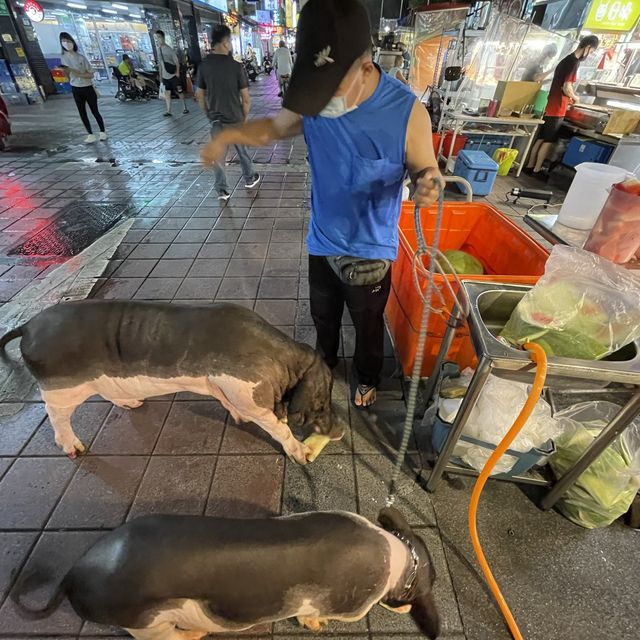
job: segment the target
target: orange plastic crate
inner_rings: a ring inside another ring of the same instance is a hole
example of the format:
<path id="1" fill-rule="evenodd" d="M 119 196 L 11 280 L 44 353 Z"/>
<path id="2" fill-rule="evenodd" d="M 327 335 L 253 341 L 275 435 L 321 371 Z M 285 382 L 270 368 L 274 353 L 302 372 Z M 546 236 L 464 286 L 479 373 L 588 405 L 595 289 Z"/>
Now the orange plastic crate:
<path id="1" fill-rule="evenodd" d="M 549 254 L 544 248 L 493 206 L 482 203 L 445 203 L 439 245 L 441 251 L 456 249 L 465 251 L 480 260 L 485 270 L 484 276 L 461 275 L 465 280 L 494 281 L 515 284 L 535 284 L 544 271 L 544 267 Z M 410 375 L 412 371 L 423 304 L 416 290 L 413 277 L 413 258 L 418 247 L 413 215 L 414 205 L 410 202 L 404 202 L 399 222 L 400 245 L 398 258 L 392 269 L 392 291 L 386 311 L 387 323 L 405 374 Z M 423 376 L 430 375 L 447 325 L 445 317 L 432 313 L 429 321 L 427 350 L 422 371 Z M 457 330 L 448 358 L 463 367 L 474 365 L 475 356 L 466 327 Z M 423 232 L 427 243 L 432 243 L 434 238 L 437 207 L 432 207 L 422 211 Z M 445 310 L 453 309 L 453 298 L 444 287 L 444 277 L 437 275 L 434 283 L 443 294 Z M 421 278 L 423 293 L 426 287 L 426 280 Z M 422 260 L 428 266 L 428 256 Z M 453 277 L 447 276 L 453 284 Z"/>

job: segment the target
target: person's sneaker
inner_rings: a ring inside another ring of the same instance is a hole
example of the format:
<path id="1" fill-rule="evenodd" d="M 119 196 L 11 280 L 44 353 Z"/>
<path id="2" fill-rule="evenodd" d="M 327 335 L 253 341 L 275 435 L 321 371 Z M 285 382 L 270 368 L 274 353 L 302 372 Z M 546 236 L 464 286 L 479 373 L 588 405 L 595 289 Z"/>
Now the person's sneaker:
<path id="1" fill-rule="evenodd" d="M 245 188 L 249 189 L 255 187 L 260 181 L 260 176 L 257 172 L 253 177 L 245 181 Z"/>
<path id="2" fill-rule="evenodd" d="M 173 115 L 169 112 L 165 112 L 164 115 L 164 117 L 170 117 Z"/>
<path id="3" fill-rule="evenodd" d="M 88 134 L 85 139 L 84 142 L 87 143 L 92 143 L 96 142 L 96 136 L 93 134 Z"/>
<path id="4" fill-rule="evenodd" d="M 218 193 L 218 200 L 223 201 L 228 201 L 230 197 L 230 193 L 225 190 L 223 190 Z"/>
<path id="5" fill-rule="evenodd" d="M 187 114 L 189 113 L 189 109 L 185 107 L 183 111 L 183 114 Z"/>
<path id="6" fill-rule="evenodd" d="M 108 139 L 107 133 L 105 132 L 100 132 L 99 136 L 99 140 L 104 141 Z"/>

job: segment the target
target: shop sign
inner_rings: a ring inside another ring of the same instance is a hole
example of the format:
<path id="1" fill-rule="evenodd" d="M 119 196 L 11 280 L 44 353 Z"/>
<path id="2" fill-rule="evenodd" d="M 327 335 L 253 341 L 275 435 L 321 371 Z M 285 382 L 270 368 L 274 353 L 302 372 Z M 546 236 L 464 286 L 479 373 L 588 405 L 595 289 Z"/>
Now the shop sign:
<path id="1" fill-rule="evenodd" d="M 256 17 L 257 21 L 261 24 L 272 24 L 272 15 L 270 11 L 260 10 L 256 10 Z"/>
<path id="2" fill-rule="evenodd" d="M 0 16 L 10 16 L 9 11 L 6 3 L 5 0 L 0 0 Z"/>
<path id="3" fill-rule="evenodd" d="M 209 6 L 219 11 L 224 13 L 228 11 L 228 5 L 227 0 L 197 0 L 197 4 L 201 4 Z"/>
<path id="4" fill-rule="evenodd" d="M 265 10 L 272 11 L 277 11 L 279 7 L 278 4 L 278 0 L 264 0 L 263 2 L 263 6 Z"/>
<path id="5" fill-rule="evenodd" d="M 24 6 L 23 8 L 25 13 L 31 21 L 38 23 L 43 21 L 44 17 L 44 11 L 42 7 L 34 0 L 25 0 Z"/>
<path id="6" fill-rule="evenodd" d="M 583 26 L 584 29 L 606 31 L 619 31 L 628 32 L 633 28 L 640 15 L 640 0 L 594 0 Z"/>

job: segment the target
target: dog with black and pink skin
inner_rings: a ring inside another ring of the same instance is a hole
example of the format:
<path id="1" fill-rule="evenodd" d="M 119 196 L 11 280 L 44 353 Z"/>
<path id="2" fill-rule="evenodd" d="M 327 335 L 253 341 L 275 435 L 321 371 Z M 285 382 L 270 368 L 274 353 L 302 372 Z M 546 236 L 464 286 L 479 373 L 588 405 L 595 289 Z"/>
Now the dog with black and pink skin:
<path id="1" fill-rule="evenodd" d="M 10 340 L 22 337 L 20 348 L 26 365 L 38 382 L 57 444 L 70 458 L 86 449 L 72 429 L 71 418 L 76 408 L 91 396 L 98 395 L 120 407 L 133 409 L 140 406 L 145 398 L 186 391 L 217 398 L 236 421 L 255 422 L 280 443 L 288 457 L 304 465 L 311 449 L 293 436 L 290 426 L 340 439 L 344 429 L 334 421 L 331 406 L 332 374 L 320 355 L 307 345 L 296 342 L 252 311 L 234 304 L 215 304 L 200 306 L 148 302 L 87 300 L 56 305 L 43 311 L 23 325 L 0 338 L 0 352 Z"/>
<path id="2" fill-rule="evenodd" d="M 397 510 L 385 507 L 378 516 L 379 527 L 357 514 L 342 512 L 313 512 L 277 518 L 241 520 L 194 516 L 147 516 L 129 522 L 104 536 L 73 565 L 42 609 L 29 608 L 24 602 L 24 595 L 49 581 L 35 565 L 21 575 L 10 595 L 24 618 L 47 618 L 67 597 L 75 611 L 85 620 L 125 628 L 136 640 L 198 640 L 210 633 L 235 633 L 263 624 L 297 617 L 298 623 L 316 632 L 331 620 L 350 622 L 360 620 L 378 603 L 398 613 L 409 613 L 422 633 L 433 640 L 440 634 L 440 620 L 433 596 L 435 570 L 426 545 Z"/>

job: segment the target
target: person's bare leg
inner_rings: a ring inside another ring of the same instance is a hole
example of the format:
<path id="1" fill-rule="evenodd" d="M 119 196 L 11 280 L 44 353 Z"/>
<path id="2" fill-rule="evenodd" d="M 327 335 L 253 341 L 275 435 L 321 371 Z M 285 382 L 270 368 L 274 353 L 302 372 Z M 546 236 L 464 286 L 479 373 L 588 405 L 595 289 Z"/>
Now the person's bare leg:
<path id="1" fill-rule="evenodd" d="M 554 143 L 550 142 L 543 142 L 539 148 L 534 169 L 533 170 L 534 174 L 539 173 L 542 169 L 543 165 L 549 154 L 552 148 Z"/>
<path id="2" fill-rule="evenodd" d="M 530 154 L 528 160 L 526 168 L 529 169 L 533 169 L 536 164 L 537 155 L 544 140 L 540 139 L 535 142 Z"/>
<path id="3" fill-rule="evenodd" d="M 172 91 L 171 89 L 166 89 L 165 91 L 165 95 L 166 113 L 171 113 L 171 109 Z"/>

